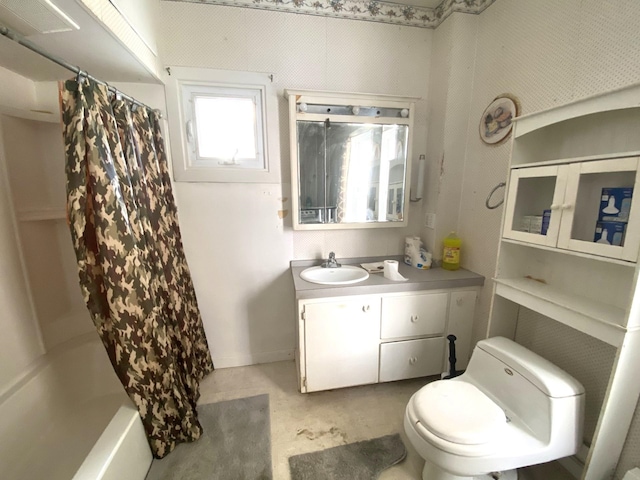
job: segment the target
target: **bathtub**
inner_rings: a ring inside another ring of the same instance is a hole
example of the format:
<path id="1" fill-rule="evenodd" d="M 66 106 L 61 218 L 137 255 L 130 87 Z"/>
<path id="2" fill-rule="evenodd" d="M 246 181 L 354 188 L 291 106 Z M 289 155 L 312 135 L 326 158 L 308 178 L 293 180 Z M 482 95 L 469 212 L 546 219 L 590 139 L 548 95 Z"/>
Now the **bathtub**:
<path id="1" fill-rule="evenodd" d="M 137 411 L 126 395 L 112 368 L 102 345 L 94 332 L 58 346 L 42 357 L 24 377 L 0 395 L 0 472 L 5 480 L 113 480 L 117 479 L 144 480 L 153 458 Z"/>

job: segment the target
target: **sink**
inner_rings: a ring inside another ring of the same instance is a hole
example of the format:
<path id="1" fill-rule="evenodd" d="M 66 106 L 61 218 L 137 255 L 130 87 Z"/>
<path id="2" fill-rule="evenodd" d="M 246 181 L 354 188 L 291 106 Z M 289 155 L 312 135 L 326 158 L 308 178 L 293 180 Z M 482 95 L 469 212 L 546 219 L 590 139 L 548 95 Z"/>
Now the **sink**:
<path id="1" fill-rule="evenodd" d="M 299 274 L 303 280 L 313 283 L 325 285 L 341 285 L 357 283 L 365 280 L 369 277 L 369 273 L 363 269 L 355 266 L 343 265 L 342 267 L 336 268 L 324 268 L 319 266 L 307 268 Z"/>

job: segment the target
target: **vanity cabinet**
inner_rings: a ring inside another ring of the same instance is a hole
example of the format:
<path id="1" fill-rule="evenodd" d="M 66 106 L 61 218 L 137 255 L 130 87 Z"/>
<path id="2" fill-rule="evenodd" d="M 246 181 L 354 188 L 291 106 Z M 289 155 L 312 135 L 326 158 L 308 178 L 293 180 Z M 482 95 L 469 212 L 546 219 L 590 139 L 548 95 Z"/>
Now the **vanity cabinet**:
<path id="1" fill-rule="evenodd" d="M 477 289 L 466 289 L 388 293 L 377 295 L 358 295 L 339 297 L 298 300 L 298 345 L 296 356 L 298 365 L 300 391 L 304 393 L 337 388 L 435 375 L 448 371 L 448 343 L 445 337 L 450 334 L 456 335 L 457 369 L 465 369 L 470 353 L 470 345 Z"/>
<path id="2" fill-rule="evenodd" d="M 559 460 L 577 479 L 596 480 L 612 477 L 626 438 L 640 394 L 637 371 L 640 359 L 640 294 L 637 258 L 640 245 L 640 184 L 637 172 L 640 160 L 640 109 L 638 105 L 640 87 L 636 85 L 515 119 L 506 199 L 487 337 L 502 336 L 515 339 L 521 331 L 525 337 L 541 327 L 527 323 L 551 319 L 608 345 L 601 345 L 602 351 L 616 350 L 606 378 L 597 378 L 608 387 L 600 399 L 590 393 L 589 379 L 585 381 L 588 401 L 585 414 L 592 426 L 579 455 Z M 619 205 L 600 203 L 611 201 L 602 188 L 633 188 L 632 198 L 625 203 L 624 228 L 621 245 L 600 243 L 596 229 L 600 211 L 615 216 L 622 210 Z M 546 352 L 580 372 L 585 380 L 599 373 L 582 366 L 585 352 L 573 352 L 570 343 L 580 341 L 580 334 L 573 336 L 568 329 L 559 329 L 567 338 L 545 345 Z M 522 217 L 542 214 L 544 210 L 551 210 L 547 234 L 523 232 Z"/>
<path id="3" fill-rule="evenodd" d="M 306 386 L 310 392 L 378 382 L 378 349 L 380 306 L 380 296 L 361 296 L 356 298 L 324 302 L 311 302 L 304 305 L 302 313 L 304 322 L 306 359 Z"/>

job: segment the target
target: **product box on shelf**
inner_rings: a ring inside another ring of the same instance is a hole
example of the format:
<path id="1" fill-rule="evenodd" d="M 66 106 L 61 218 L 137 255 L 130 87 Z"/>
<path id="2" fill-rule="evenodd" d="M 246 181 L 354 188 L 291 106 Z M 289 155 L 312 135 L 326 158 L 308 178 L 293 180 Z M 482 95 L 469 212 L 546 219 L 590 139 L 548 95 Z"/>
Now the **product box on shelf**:
<path id="1" fill-rule="evenodd" d="M 530 216 L 524 216 L 520 218 L 520 219 L 517 230 L 523 232 L 529 232 L 530 230 Z"/>
<path id="2" fill-rule="evenodd" d="M 626 228 L 626 223 L 618 222 L 598 222 L 596 225 L 596 229 L 594 237 L 594 242 L 599 243 L 618 246 L 623 246 L 624 242 L 624 236 Z"/>
<path id="3" fill-rule="evenodd" d="M 542 223 L 541 228 L 541 232 L 539 232 L 543 235 L 547 235 L 547 233 L 550 221 L 551 213 L 551 211 L 552 210 L 548 209 L 543 211 Z"/>
<path id="4" fill-rule="evenodd" d="M 618 188 L 604 188 L 602 189 L 600 206 L 598 220 L 602 222 L 628 222 L 630 208 L 632 199 L 633 191 L 633 187 L 620 187 Z"/>
<path id="5" fill-rule="evenodd" d="M 543 216 L 542 216 L 534 215 L 536 216 L 532 216 L 528 217 L 530 218 L 529 232 L 535 234 L 541 234 L 542 232 Z"/>

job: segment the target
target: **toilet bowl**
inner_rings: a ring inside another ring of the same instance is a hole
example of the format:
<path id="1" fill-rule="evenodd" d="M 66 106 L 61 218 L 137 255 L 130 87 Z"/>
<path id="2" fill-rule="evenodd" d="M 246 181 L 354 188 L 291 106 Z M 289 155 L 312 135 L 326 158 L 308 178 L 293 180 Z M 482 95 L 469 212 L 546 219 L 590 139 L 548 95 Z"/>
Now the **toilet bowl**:
<path id="1" fill-rule="evenodd" d="M 547 462 L 577 453 L 582 441 L 582 429 L 584 413 L 584 388 L 579 382 L 562 370 L 541 357 L 512 341 L 502 337 L 496 337 L 478 342 L 465 373 L 453 379 L 429 383 L 413 395 L 406 408 L 404 422 L 405 431 L 410 442 L 425 461 L 423 480 L 458 480 L 484 479 L 516 480 L 516 468 Z"/>

